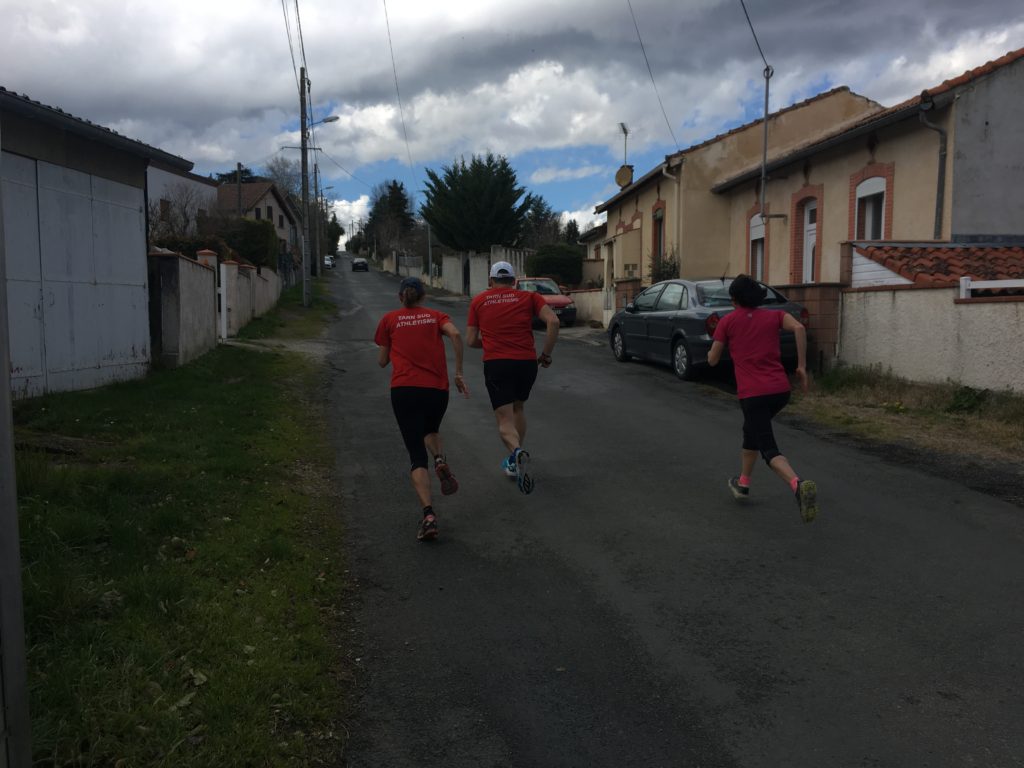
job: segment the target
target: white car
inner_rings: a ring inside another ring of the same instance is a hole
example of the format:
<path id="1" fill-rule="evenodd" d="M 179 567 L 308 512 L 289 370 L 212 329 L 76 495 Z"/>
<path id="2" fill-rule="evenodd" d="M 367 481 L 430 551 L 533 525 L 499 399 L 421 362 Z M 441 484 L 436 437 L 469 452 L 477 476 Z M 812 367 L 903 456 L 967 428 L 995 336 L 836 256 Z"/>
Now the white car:
<path id="1" fill-rule="evenodd" d="M 334 256 L 330 255 L 326 255 L 324 259 L 325 268 L 332 269 L 335 267 L 335 260 Z"/>

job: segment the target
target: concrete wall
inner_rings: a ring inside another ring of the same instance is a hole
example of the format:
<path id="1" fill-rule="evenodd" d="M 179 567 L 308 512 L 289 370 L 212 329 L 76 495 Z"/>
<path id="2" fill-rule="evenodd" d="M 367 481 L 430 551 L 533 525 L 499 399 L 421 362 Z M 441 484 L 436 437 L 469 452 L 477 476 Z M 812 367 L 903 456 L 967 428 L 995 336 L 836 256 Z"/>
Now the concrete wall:
<path id="1" fill-rule="evenodd" d="M 246 325 L 255 317 L 254 308 L 254 292 L 255 268 L 248 265 L 239 264 L 237 272 L 237 278 L 235 287 L 234 302 L 231 308 L 231 319 L 237 326 L 235 333 Z"/>
<path id="2" fill-rule="evenodd" d="M 444 255 L 442 258 L 442 266 L 440 278 L 440 286 L 446 291 L 457 294 L 461 294 L 463 288 L 462 255 Z"/>
<path id="3" fill-rule="evenodd" d="M 278 273 L 263 267 L 258 273 L 253 275 L 253 310 L 255 318 L 261 316 L 277 305 L 282 288 Z"/>
<path id="4" fill-rule="evenodd" d="M 604 324 L 605 291 L 601 289 L 581 289 L 566 292 L 573 301 L 577 308 L 577 323 L 587 323 L 592 321 Z"/>
<path id="5" fill-rule="evenodd" d="M 185 364 L 214 348 L 217 343 L 217 282 L 215 269 L 178 254 L 149 254 L 151 336 L 154 356 L 166 365 L 177 366 Z"/>
<path id="6" fill-rule="evenodd" d="M 1024 89 L 1024 58 L 1019 60 L 972 84 L 961 92 L 955 107 L 955 150 L 952 154 L 954 185 L 953 193 L 952 230 L 956 235 L 1024 235 L 1024 214 L 1021 209 L 1021 181 L 1024 176 L 1024 102 L 1019 98 Z"/>
<path id="7" fill-rule="evenodd" d="M 957 289 L 910 289 L 890 288 L 845 291 L 842 296 L 840 360 L 851 365 L 866 366 L 876 365 L 911 380 L 938 383 L 949 381 L 978 388 L 1024 390 L 1024 353 L 1020 341 L 1024 336 L 1024 301 L 1000 301 L 973 299 L 964 302 L 956 301 Z"/>

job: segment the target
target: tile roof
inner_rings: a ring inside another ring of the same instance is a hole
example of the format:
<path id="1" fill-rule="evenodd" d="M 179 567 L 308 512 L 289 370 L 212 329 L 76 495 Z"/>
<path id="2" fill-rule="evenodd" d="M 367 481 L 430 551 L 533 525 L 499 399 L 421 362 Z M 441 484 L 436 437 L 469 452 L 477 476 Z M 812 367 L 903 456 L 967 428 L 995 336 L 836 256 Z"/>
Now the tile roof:
<path id="1" fill-rule="evenodd" d="M 243 182 L 241 186 L 242 210 L 248 212 L 269 192 L 273 189 L 276 194 L 273 182 Z M 232 182 L 224 182 L 218 188 L 218 208 L 227 211 L 236 211 L 238 203 L 238 185 Z"/>
<path id="2" fill-rule="evenodd" d="M 958 284 L 960 278 L 966 276 L 979 280 L 1024 279 L 1024 245 L 980 244 L 916 243 L 883 243 L 853 242 L 855 251 L 922 287 L 953 286 Z"/>

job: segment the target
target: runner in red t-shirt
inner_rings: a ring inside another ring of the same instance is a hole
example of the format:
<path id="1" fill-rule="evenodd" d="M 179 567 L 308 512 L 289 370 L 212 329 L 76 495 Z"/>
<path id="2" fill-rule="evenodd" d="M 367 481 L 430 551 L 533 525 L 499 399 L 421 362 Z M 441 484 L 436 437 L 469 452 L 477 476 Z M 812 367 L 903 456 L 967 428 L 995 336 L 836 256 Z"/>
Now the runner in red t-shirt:
<path id="1" fill-rule="evenodd" d="M 794 333 L 798 356 L 796 373 L 805 392 L 809 386 L 806 368 L 806 332 L 802 324 L 785 311 L 757 309 L 766 296 L 766 288 L 746 275 L 740 275 L 731 282 L 728 290 L 736 309 L 723 317 L 715 330 L 713 343 L 707 359 L 711 366 L 717 365 L 726 346 L 733 361 L 739 401 L 744 417 L 740 476 L 729 478 L 728 485 L 736 499 L 746 499 L 749 494 L 750 477 L 759 454 L 773 471 L 788 483 L 796 496 L 803 520 L 810 523 L 817 514 L 816 485 L 813 481 L 800 479 L 777 447 L 772 427 L 772 419 L 788 404 L 790 397 L 790 383 L 780 359 L 779 332 L 781 328 Z"/>
<path id="2" fill-rule="evenodd" d="M 465 396 L 469 394 L 463 379 L 463 347 L 460 333 L 447 314 L 420 305 L 426 289 L 418 278 L 408 276 L 400 283 L 399 296 L 404 308 L 389 312 L 379 321 L 374 342 L 380 347 L 378 361 L 382 368 L 392 363 L 391 400 L 394 413 L 411 460 L 411 482 L 424 512 L 417 539 L 432 540 L 438 536 L 437 521 L 432 506 L 427 450 L 433 455 L 435 473 L 440 477 L 442 494 L 449 495 L 458 490 L 458 484 L 445 459 L 439 429 L 448 404 L 449 388 L 446 358 L 442 336 L 450 337 L 455 353 L 455 381 L 457 390 Z"/>
<path id="3" fill-rule="evenodd" d="M 525 405 L 537 376 L 538 365 L 547 368 L 551 363 L 551 355 L 559 332 L 559 320 L 540 294 L 515 289 L 515 273 L 511 263 L 500 261 L 492 265 L 489 275 L 489 289 L 477 295 L 471 302 L 468 315 L 467 342 L 469 347 L 483 348 L 484 376 L 501 439 L 510 452 L 501 465 L 507 476 L 516 478 L 519 489 L 524 495 L 532 492 L 535 483 L 528 470 L 529 453 L 522 448 L 526 433 Z M 534 318 L 539 318 L 547 325 L 543 351 L 537 356 L 532 329 Z"/>

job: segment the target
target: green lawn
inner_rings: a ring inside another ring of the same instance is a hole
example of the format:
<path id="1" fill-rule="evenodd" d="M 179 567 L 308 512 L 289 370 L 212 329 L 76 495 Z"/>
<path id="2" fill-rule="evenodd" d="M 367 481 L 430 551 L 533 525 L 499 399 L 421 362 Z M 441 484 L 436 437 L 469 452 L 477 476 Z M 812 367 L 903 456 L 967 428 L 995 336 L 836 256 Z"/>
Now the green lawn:
<path id="1" fill-rule="evenodd" d="M 329 483 L 331 456 L 320 411 L 323 372 L 307 360 L 295 355 L 221 346 L 185 368 L 156 372 L 144 380 L 86 392 L 54 395 L 17 403 L 14 409 L 33 743 L 36 766 L 250 766 L 315 765 L 340 751 L 344 668 L 336 639 L 344 584 L 340 550 L 341 532 Z M 291 296 L 283 312 L 302 314 Z M 328 313 L 320 311 L 318 330 Z"/>

